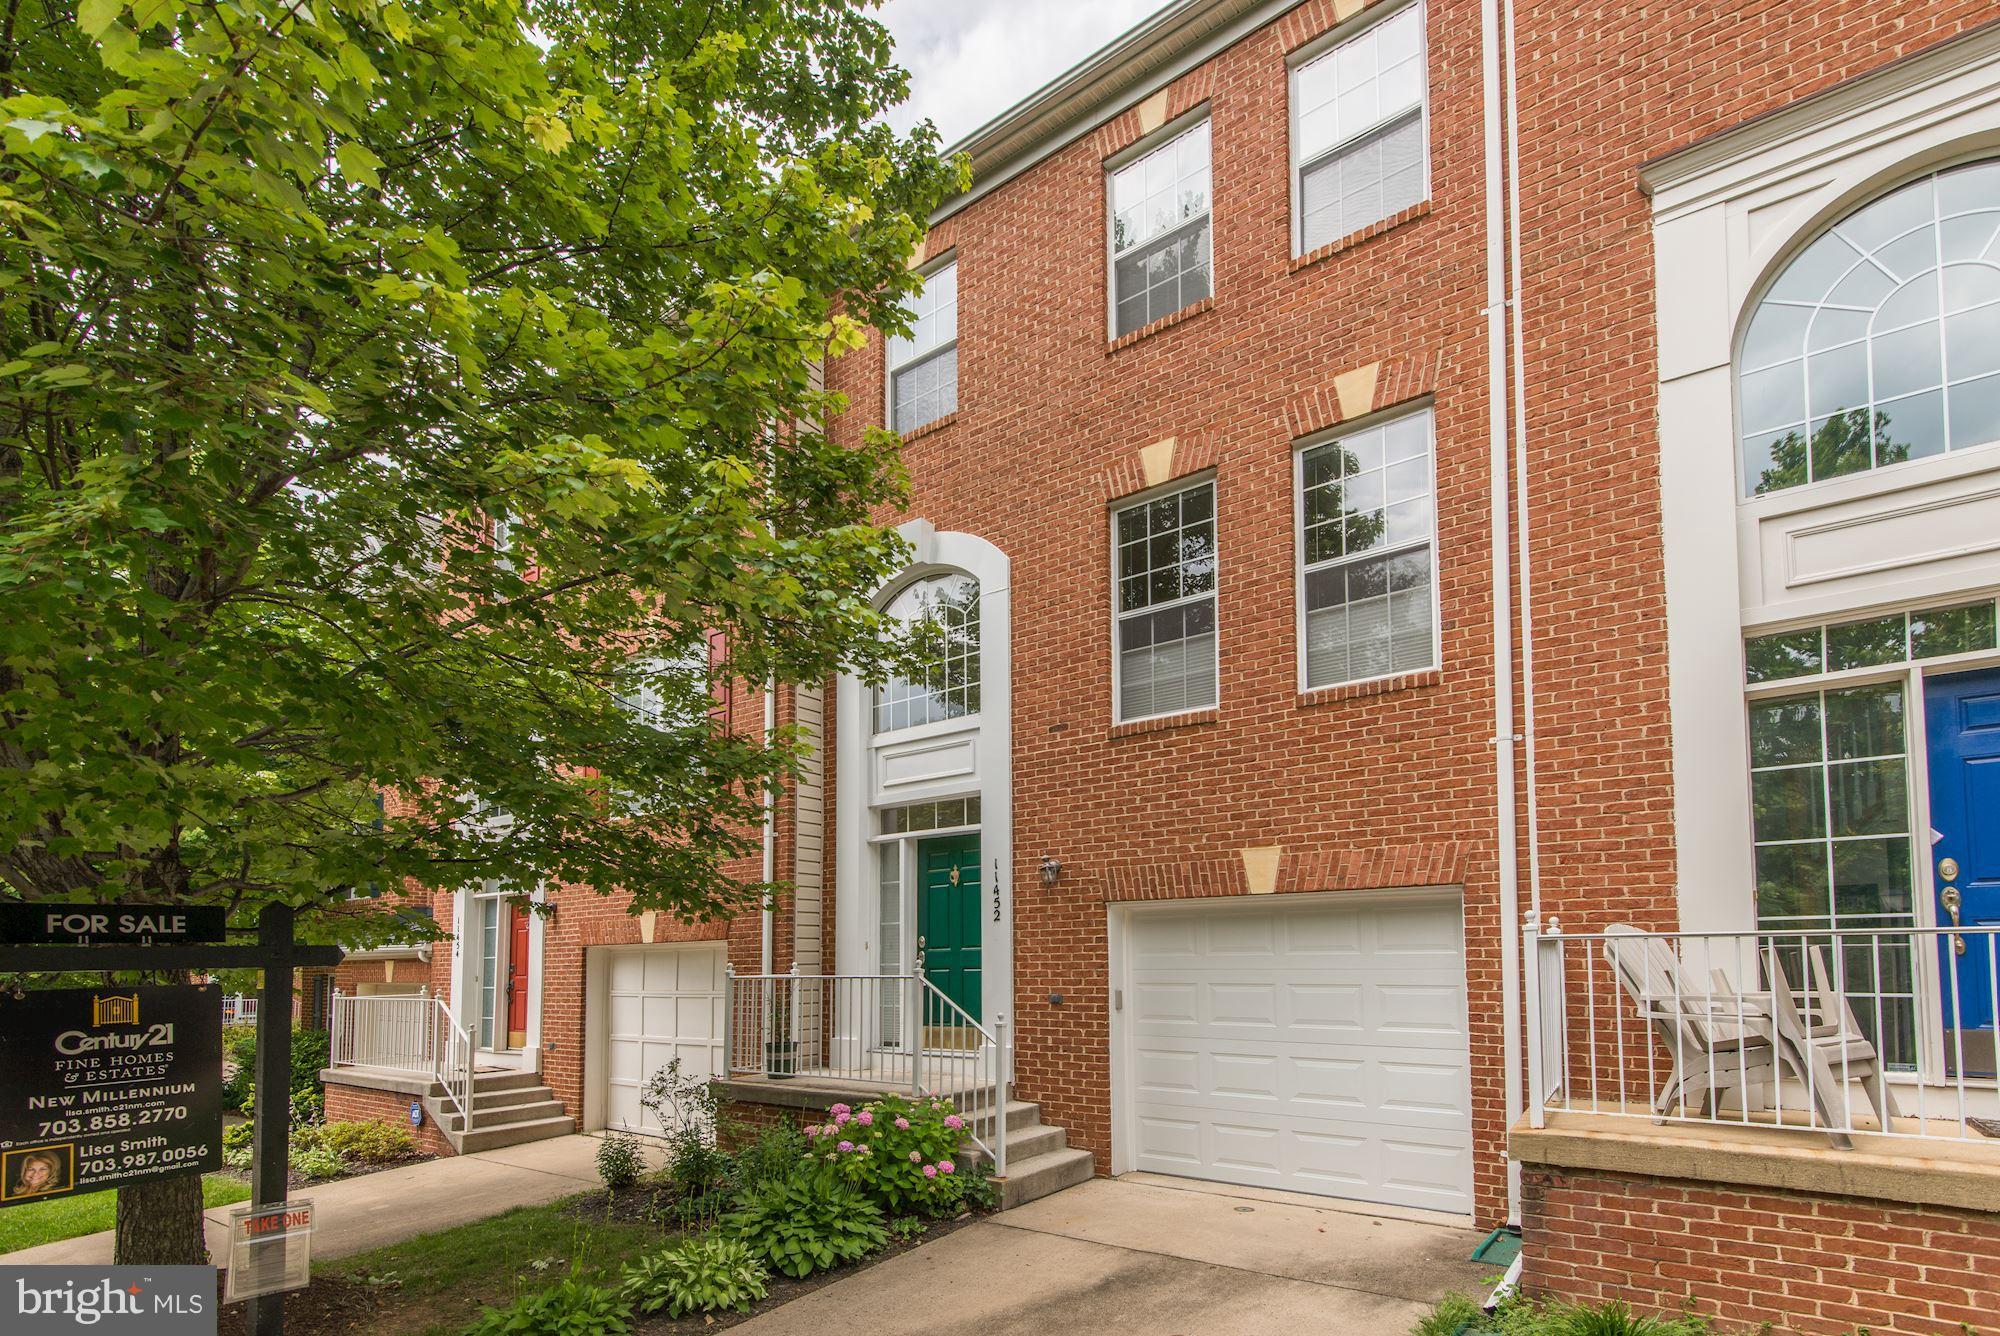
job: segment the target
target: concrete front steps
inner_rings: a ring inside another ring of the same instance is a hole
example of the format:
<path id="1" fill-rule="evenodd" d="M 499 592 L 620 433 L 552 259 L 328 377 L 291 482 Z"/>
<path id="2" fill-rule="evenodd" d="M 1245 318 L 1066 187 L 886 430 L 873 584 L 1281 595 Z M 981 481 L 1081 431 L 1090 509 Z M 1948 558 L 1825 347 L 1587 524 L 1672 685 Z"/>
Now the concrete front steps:
<path id="1" fill-rule="evenodd" d="M 474 1073 L 469 1121 L 448 1101 L 440 1085 L 425 1095 L 428 1110 L 442 1132 L 461 1155 L 571 1134 L 576 1125 L 536 1072 L 484 1071 Z"/>
<path id="2" fill-rule="evenodd" d="M 1042 1123 L 1038 1103 L 1010 1099 L 1005 1107 L 1007 1172 L 993 1180 L 1001 1191 L 1000 1210 L 1008 1210 L 1091 1179 L 1096 1169 L 1092 1153 L 1068 1146 L 1066 1129 Z M 990 1157 L 973 1142 L 960 1150 L 959 1159 L 969 1167 L 976 1162 L 991 1163 Z M 992 1122 L 991 1115 L 974 1120 L 973 1131 L 984 1138 Z"/>

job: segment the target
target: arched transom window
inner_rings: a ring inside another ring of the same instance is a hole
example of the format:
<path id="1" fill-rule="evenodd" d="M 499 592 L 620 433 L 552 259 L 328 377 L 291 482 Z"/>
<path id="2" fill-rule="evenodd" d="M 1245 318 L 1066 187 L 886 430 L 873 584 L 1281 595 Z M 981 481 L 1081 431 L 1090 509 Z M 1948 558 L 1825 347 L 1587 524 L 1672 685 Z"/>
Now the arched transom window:
<path id="1" fill-rule="evenodd" d="M 874 731 L 881 733 L 977 714 L 980 707 L 979 585 L 970 575 L 950 574 L 923 579 L 905 588 L 887 605 L 886 614 L 906 622 L 925 624 L 927 654 L 920 670 L 907 677 L 893 677 L 875 694 Z"/>
<path id="2" fill-rule="evenodd" d="M 2000 440 L 2000 160 L 1938 171 L 1866 205 L 1827 231 L 1790 262 L 1759 304 L 1744 335 L 1738 361 L 1743 488 L 1750 496 Z"/>

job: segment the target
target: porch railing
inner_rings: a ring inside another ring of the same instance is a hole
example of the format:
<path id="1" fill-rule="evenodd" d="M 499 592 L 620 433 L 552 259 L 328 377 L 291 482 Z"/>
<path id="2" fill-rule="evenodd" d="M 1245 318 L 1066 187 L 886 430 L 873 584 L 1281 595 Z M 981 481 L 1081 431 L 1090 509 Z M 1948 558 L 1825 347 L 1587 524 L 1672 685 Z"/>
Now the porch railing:
<path id="1" fill-rule="evenodd" d="M 2000 1081 L 1996 1081 L 1995 1018 L 2000 1016 L 2000 927 L 1850 927 L 1729 933 L 1651 933 L 1616 924 L 1599 931 L 1573 932 L 1529 922 L 1526 935 L 1530 1123 L 1541 1128 L 1552 1113 L 1581 1113 L 1671 1123 L 1806 1129 L 1826 1133 L 1836 1146 L 1848 1148 L 1853 1133 L 1976 1141 L 2000 1136 Z"/>
<path id="2" fill-rule="evenodd" d="M 443 1087 L 447 1098 L 460 1114 L 462 1127 L 469 1121 L 473 1067 L 473 1047 L 468 1033 L 459 1025 L 442 998 L 428 995 L 372 996 L 349 995 L 336 991 L 333 996 L 330 1026 L 330 1057 L 333 1067 L 367 1067 L 429 1077 Z"/>
<path id="3" fill-rule="evenodd" d="M 728 975 L 725 1003 L 724 1046 L 728 1074 L 783 1079 L 798 1078 L 950 1100 L 966 1124 L 967 1137 L 991 1158 L 996 1175 L 1006 1173 L 1006 1105 L 1011 1085 L 1011 1058 L 1004 1015 L 987 1025 L 973 1018 L 919 969 L 900 975 Z"/>
<path id="4" fill-rule="evenodd" d="M 222 998 L 222 1016 L 224 1025 L 252 1024 L 256 1021 L 258 1010 L 258 1000 L 257 996 L 238 993 L 234 995 L 225 994 Z"/>

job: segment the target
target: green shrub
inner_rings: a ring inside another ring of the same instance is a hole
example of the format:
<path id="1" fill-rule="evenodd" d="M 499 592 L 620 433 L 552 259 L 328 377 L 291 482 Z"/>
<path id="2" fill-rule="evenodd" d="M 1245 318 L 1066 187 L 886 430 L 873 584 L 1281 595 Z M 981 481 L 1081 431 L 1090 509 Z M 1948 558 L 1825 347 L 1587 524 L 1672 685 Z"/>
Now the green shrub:
<path id="1" fill-rule="evenodd" d="M 323 1147 L 315 1147 L 308 1149 L 294 1150 L 290 1157 L 290 1168 L 304 1178 L 311 1181 L 322 1181 L 338 1177 L 347 1172 L 348 1166 L 338 1153 Z"/>
<path id="2" fill-rule="evenodd" d="M 544 1291 L 524 1296 L 505 1309 L 487 1308 L 465 1331 L 464 1336 L 628 1336 L 631 1307 L 614 1291 L 573 1276 Z"/>
<path id="3" fill-rule="evenodd" d="M 1517 1296 L 1504 1301 L 1495 1313 L 1487 1315 L 1478 1303 L 1462 1295 L 1449 1295 L 1412 1330 L 1411 1336 L 1530 1336 L 1708 1336 L 1712 1328 L 1706 1318 L 1692 1313 L 1670 1318 L 1637 1316 L 1620 1302 L 1598 1306 L 1556 1303 L 1545 1307 Z"/>
<path id="4" fill-rule="evenodd" d="M 225 1151 L 232 1149 L 249 1149 L 254 1141 L 254 1125 L 246 1120 L 225 1127 L 222 1137 L 222 1144 Z"/>
<path id="5" fill-rule="evenodd" d="M 633 1136 L 617 1132 L 607 1132 L 601 1141 L 595 1156 L 596 1169 L 607 1190 L 614 1193 L 628 1189 L 636 1183 L 643 1167 L 639 1144 Z"/>
<path id="6" fill-rule="evenodd" d="M 663 1313 L 669 1317 L 746 1308 L 767 1294 L 765 1269 L 742 1241 L 717 1234 L 686 1239 L 636 1259 L 625 1268 L 621 1295 L 637 1314 Z"/>
<path id="7" fill-rule="evenodd" d="M 809 1147 L 808 1139 L 790 1121 L 780 1121 L 763 1128 L 753 1141 L 735 1155 L 734 1180 L 745 1195 L 751 1195 L 770 1183 L 788 1178 L 795 1174 Z"/>
<path id="8" fill-rule="evenodd" d="M 938 1216 L 957 1210 L 964 1192 L 954 1189 L 951 1179 L 958 1172 L 955 1154 L 965 1135 L 965 1122 L 947 1100 L 930 1098 L 914 1101 L 891 1094 L 854 1109 L 845 1104 L 832 1105 L 827 1122 L 803 1129 L 815 1154 L 832 1165 L 838 1174 L 892 1214 L 914 1210 Z"/>
<path id="9" fill-rule="evenodd" d="M 725 1225 L 769 1270 L 797 1278 L 856 1261 L 887 1244 L 882 1209 L 866 1195 L 833 1172 L 802 1169 L 790 1178 L 768 1184 L 726 1219 Z"/>
<path id="10" fill-rule="evenodd" d="M 330 1063 L 330 1032 L 293 1028 L 291 1042 L 291 1066 L 288 1111 L 293 1124 L 318 1122 L 324 1116 L 324 1091 L 319 1075 Z M 226 1049 L 237 1064 L 236 1073 L 225 1082 L 224 1103 L 248 1115 L 254 1111 L 256 1038 L 254 1026 L 231 1027 Z"/>
<path id="11" fill-rule="evenodd" d="M 399 1124 L 368 1121 L 340 1121 L 325 1124 L 318 1129 L 320 1144 L 336 1152 L 348 1161 L 370 1165 L 393 1163 L 417 1154 L 417 1143 L 411 1130 Z"/>

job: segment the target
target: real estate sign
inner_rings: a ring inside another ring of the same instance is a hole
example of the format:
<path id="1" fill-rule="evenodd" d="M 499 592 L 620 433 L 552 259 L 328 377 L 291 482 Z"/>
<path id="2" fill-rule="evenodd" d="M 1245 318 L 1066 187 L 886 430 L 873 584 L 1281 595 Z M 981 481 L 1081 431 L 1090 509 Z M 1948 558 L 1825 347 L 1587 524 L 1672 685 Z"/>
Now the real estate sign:
<path id="1" fill-rule="evenodd" d="M 8 902 L 0 905 L 0 943 L 22 945 L 147 945 L 219 943 L 225 939 L 227 913 L 221 906 L 136 906 Z"/>
<path id="2" fill-rule="evenodd" d="M 33 991 L 19 997 L 0 997 L 0 1208 L 169 1174 L 217 1169 L 221 1163 L 221 989 L 211 984 Z"/>
<path id="3" fill-rule="evenodd" d="M 296 1199 L 269 1206 L 241 1206 L 231 1212 L 229 1256 L 224 1301 L 232 1303 L 253 1297 L 306 1288 L 310 1281 L 311 1237 L 314 1225 L 313 1206 L 311 1199 Z"/>

